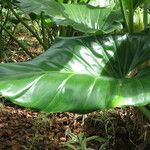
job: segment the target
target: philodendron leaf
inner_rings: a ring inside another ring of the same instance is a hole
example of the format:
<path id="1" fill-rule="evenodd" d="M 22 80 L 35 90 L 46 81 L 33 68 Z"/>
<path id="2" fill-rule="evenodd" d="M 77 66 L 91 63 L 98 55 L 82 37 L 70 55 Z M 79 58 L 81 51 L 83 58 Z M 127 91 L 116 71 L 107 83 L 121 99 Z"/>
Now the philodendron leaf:
<path id="1" fill-rule="evenodd" d="M 137 75 L 131 78 L 126 78 L 128 73 L 144 63 L 150 60 L 150 36 L 144 35 L 106 35 L 104 36 L 94 36 L 58 39 L 52 47 L 44 53 L 31 61 L 25 62 L 2 64 L 0 66 L 0 94 L 8 99 L 12 102 L 19 105 L 36 109 L 47 112 L 61 112 L 68 111 L 72 112 L 85 113 L 101 109 L 105 109 L 129 105 L 138 106 L 147 105 L 150 101 L 150 67 L 143 68 Z"/>
<path id="2" fill-rule="evenodd" d="M 44 10 L 45 14 L 53 18 L 53 19 L 57 24 L 66 26 L 69 25 L 78 30 L 82 32 L 89 33 L 97 33 L 95 32 L 104 33 L 108 33 L 117 30 L 121 30 L 122 26 L 120 22 L 122 18 L 121 13 L 118 12 L 120 11 L 114 11 L 112 7 L 106 8 L 92 8 L 88 6 L 79 4 L 61 4 L 56 2 L 52 0 L 17 0 L 21 3 L 18 4 L 21 9 L 28 13 L 34 12 L 32 13 L 40 14 Z"/>

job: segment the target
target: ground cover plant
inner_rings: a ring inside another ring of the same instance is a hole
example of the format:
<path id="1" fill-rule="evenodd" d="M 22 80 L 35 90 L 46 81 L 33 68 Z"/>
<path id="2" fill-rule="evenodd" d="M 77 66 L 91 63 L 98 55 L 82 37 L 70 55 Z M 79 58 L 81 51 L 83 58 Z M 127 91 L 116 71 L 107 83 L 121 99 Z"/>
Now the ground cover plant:
<path id="1" fill-rule="evenodd" d="M 13 9 L 12 4 L 9 0 L 7 4 L 14 15 L 31 33 L 34 36 L 44 49 L 52 44 L 52 46 L 42 54 L 29 61 L 23 62 L 0 64 L 0 94 L 12 102 L 19 105 L 49 113 L 64 112 L 88 113 L 93 111 L 128 106 L 136 106 L 150 119 L 149 111 L 145 106 L 149 104 L 150 96 L 149 86 L 150 84 L 150 64 L 149 66 L 150 56 L 149 15 L 148 10 L 149 2 L 144 0 L 134 1 L 127 1 L 123 0 L 115 1 L 105 1 L 101 2 L 95 1 L 83 1 L 77 2 L 67 1 L 42 0 L 44 1 L 36 0 L 19 0 L 15 2 L 15 7 L 17 6 L 27 14 L 37 17 L 41 16 L 40 20 L 42 31 L 42 38 L 23 21 L 18 16 Z M 57 27 L 58 31 L 56 35 L 60 36 L 55 41 L 53 37 L 48 43 L 49 38 L 48 30 L 46 20 L 50 21 L 52 26 Z M 14 38 L 8 31 L 2 23 L 0 28 Z M 107 146 L 107 140 L 101 140 L 100 143 Z M 30 56 L 29 50 L 23 47 L 25 52 Z M 69 142 L 69 148 L 73 148 Z M 81 147 L 84 150 L 86 146 Z M 98 139 L 93 137 L 92 140 Z M 84 136 L 80 134 L 83 138 L 84 141 Z M 17 43 L 22 46 L 20 42 Z"/>

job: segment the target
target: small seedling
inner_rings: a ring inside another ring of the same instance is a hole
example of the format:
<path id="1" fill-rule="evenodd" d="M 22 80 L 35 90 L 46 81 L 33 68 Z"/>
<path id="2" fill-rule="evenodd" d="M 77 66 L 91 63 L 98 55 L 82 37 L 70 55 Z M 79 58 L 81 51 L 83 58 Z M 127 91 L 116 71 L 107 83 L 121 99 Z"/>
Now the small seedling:
<path id="1" fill-rule="evenodd" d="M 99 143 L 103 143 L 100 147 L 100 149 L 107 140 L 98 136 L 93 136 L 87 137 L 84 135 L 85 134 L 81 132 L 77 135 L 73 133 L 69 130 L 67 131 L 66 132 L 66 136 L 70 137 L 69 138 L 69 140 L 67 142 L 63 143 L 65 147 L 66 147 L 70 150 L 94 150 L 94 149 L 87 147 L 88 143 L 92 141 L 98 141 Z"/>

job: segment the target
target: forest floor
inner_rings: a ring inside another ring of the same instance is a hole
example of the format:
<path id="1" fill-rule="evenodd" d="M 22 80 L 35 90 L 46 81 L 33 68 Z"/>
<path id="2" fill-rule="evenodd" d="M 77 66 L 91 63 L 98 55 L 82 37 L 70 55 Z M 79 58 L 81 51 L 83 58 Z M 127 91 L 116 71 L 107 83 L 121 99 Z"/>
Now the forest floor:
<path id="1" fill-rule="evenodd" d="M 100 111 L 89 114 L 83 116 L 78 114 L 68 113 L 46 114 L 20 107 L 10 103 L 2 98 L 0 100 L 0 150 L 93 150 L 150 150 L 150 123 L 137 108 L 127 107 L 129 108 L 118 108 L 106 111 Z M 25 61 L 29 59 L 19 48 L 15 43 L 10 41 L 9 45 L 6 49 L 5 54 L 0 60 L 2 63 L 7 62 Z M 30 46 L 29 50 L 35 55 L 41 53 L 41 49 L 35 39 L 30 37 L 25 33 L 20 33 L 17 37 L 27 42 Z"/>
<path id="2" fill-rule="evenodd" d="M 138 110 L 134 108 L 118 109 L 106 111 L 101 111 L 92 113 L 87 115 L 83 121 L 84 116 L 71 113 L 46 114 L 16 106 L 8 102 L 1 103 L 0 116 L 0 150 L 63 150 L 72 149 L 81 150 L 85 150 L 84 147 L 93 149 L 94 150 L 130 150 L 134 149 L 141 150 L 149 150 L 150 128 L 150 124 L 144 120 L 142 114 Z M 88 140 L 91 138 L 92 140 Z"/>

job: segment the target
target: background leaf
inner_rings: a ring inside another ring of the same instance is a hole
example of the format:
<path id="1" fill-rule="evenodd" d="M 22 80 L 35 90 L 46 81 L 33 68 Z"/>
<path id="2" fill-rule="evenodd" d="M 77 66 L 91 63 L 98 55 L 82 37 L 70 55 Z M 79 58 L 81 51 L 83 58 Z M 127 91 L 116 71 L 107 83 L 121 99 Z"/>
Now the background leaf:
<path id="1" fill-rule="evenodd" d="M 82 32 L 87 33 L 97 33 L 95 32 L 104 33 L 108 33 L 117 30 L 121 30 L 122 26 L 120 22 L 122 18 L 121 13 L 118 12 L 120 11 L 114 11 L 112 7 L 106 8 L 93 8 L 86 6 L 88 5 L 70 4 L 61 4 L 51 0 L 46 0 L 42 1 L 40 0 L 25 0 L 27 1 L 21 0 L 17 0 L 21 3 L 18 4 L 21 9 L 28 13 L 34 12 L 35 13 L 40 14 L 41 11 L 44 11 L 46 15 L 48 15 L 53 18 L 53 19 L 57 24 L 66 26 L 69 25 Z"/>

